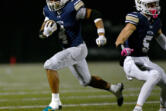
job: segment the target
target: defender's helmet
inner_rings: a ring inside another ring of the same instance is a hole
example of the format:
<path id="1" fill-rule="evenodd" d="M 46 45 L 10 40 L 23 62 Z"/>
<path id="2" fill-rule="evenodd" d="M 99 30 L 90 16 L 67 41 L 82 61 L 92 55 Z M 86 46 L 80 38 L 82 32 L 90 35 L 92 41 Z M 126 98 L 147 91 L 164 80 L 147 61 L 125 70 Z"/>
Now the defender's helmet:
<path id="1" fill-rule="evenodd" d="M 50 11 L 55 11 L 59 10 L 64 7 L 64 5 L 70 0 L 46 0 L 47 5 Z"/>
<path id="2" fill-rule="evenodd" d="M 159 0 L 135 0 L 136 9 L 139 11 L 140 11 L 145 14 L 153 16 L 153 18 L 157 18 L 160 13 L 160 11 Z"/>

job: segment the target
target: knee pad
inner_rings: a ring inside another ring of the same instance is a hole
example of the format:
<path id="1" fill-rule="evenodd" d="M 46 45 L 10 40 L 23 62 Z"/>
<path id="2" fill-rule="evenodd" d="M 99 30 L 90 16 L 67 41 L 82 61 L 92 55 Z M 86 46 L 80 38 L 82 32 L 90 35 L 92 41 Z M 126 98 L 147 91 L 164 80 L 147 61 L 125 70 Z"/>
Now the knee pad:
<path id="1" fill-rule="evenodd" d="M 56 70 L 60 67 L 57 66 L 59 66 L 57 61 L 55 60 L 56 61 L 51 61 L 50 59 L 48 60 L 44 63 L 44 69 L 47 69 Z"/>
<path id="2" fill-rule="evenodd" d="M 50 60 L 47 60 L 44 64 L 44 69 L 51 69 L 52 64 Z"/>
<path id="3" fill-rule="evenodd" d="M 150 73 L 150 78 L 148 78 L 152 81 L 156 82 L 157 83 L 161 80 L 162 76 L 161 75 L 157 70 L 151 70 Z"/>
<path id="4" fill-rule="evenodd" d="M 133 63 L 134 63 L 131 57 L 126 57 L 126 60 L 125 58 L 123 68 L 125 72 L 129 77 L 131 75 L 132 67 Z"/>
<path id="5" fill-rule="evenodd" d="M 80 80 L 80 85 L 84 86 L 84 87 L 88 86 L 91 81 L 91 77 L 89 80 L 83 80 L 85 81 Z"/>

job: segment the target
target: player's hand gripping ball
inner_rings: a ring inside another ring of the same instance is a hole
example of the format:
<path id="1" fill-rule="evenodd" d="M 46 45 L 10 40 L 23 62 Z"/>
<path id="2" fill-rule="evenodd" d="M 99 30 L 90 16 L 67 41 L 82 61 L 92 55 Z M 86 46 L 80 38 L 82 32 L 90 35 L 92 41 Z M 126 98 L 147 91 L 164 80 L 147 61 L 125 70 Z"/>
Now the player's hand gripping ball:
<path id="1" fill-rule="evenodd" d="M 45 23 L 43 33 L 44 36 L 49 37 L 51 35 L 53 35 L 51 34 L 57 30 L 57 23 L 55 21 L 51 20 L 49 20 L 45 21 Z"/>

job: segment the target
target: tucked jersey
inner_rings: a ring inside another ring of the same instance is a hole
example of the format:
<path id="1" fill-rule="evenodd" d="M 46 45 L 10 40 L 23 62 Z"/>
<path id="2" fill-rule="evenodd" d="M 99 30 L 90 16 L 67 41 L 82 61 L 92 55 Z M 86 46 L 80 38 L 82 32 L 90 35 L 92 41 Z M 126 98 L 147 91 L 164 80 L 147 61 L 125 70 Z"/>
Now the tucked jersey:
<path id="1" fill-rule="evenodd" d="M 51 11 L 49 10 L 47 5 L 45 6 L 43 10 L 45 17 L 47 17 L 51 20 L 53 20 L 57 22 L 61 27 L 59 34 L 59 38 L 62 42 L 62 46 L 65 48 L 77 46 L 82 43 L 83 43 L 82 35 L 81 34 L 81 28 L 80 19 L 79 21 L 76 17 L 78 11 L 83 7 L 84 7 L 84 3 L 80 0 L 70 0 L 61 10 L 55 11 Z"/>
<path id="2" fill-rule="evenodd" d="M 125 47 L 128 47 L 134 49 L 134 51 L 131 56 L 146 56 L 148 53 L 150 46 L 151 42 L 158 32 L 158 31 L 161 27 L 160 20 L 159 18 L 155 19 L 148 20 L 148 18 L 139 12 L 131 12 L 133 13 L 128 13 L 126 16 L 125 24 L 130 23 L 136 26 L 136 30 L 133 33 L 128 39 L 125 43 Z"/>

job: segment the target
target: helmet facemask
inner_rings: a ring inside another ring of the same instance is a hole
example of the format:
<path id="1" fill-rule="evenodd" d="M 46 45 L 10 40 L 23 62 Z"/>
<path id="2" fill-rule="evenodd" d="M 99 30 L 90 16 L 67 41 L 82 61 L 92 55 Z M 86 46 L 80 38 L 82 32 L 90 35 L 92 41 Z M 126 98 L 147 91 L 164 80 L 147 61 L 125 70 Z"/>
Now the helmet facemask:
<path id="1" fill-rule="evenodd" d="M 46 0 L 47 5 L 50 11 L 57 11 L 64 7 L 64 5 L 69 1 L 67 0 L 55 0 L 57 1 L 51 0 Z"/>
<path id="2" fill-rule="evenodd" d="M 157 18 L 160 13 L 160 11 L 159 0 L 135 0 L 136 4 L 136 7 L 138 11 L 140 11 L 145 14 L 148 15 L 152 16 L 153 18 Z"/>

